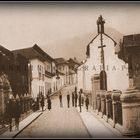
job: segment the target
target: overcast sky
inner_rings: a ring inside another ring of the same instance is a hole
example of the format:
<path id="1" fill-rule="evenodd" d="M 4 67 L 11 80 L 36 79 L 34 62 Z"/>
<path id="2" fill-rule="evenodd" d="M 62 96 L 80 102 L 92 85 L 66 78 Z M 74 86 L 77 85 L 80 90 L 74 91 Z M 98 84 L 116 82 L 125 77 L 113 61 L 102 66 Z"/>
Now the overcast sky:
<path id="1" fill-rule="evenodd" d="M 64 40 L 67 40 L 76 36 L 90 32 L 95 32 L 97 27 L 96 26 L 96 21 L 101 13 L 106 22 L 105 25 L 106 29 L 108 27 L 114 28 L 123 34 L 129 34 L 140 33 L 140 3 L 125 2 L 125 3 L 96 3 L 92 2 L 88 3 L 58 3 L 50 3 L 44 2 L 42 3 L 27 3 L 29 4 L 23 3 L 18 4 L 16 3 L 0 3 L 0 44 L 5 47 L 11 50 L 33 46 L 36 43 L 41 46 L 45 46 L 49 49 L 52 44 L 56 43 L 56 48 L 58 43 Z M 57 52 L 56 55 L 57 57 Z"/>

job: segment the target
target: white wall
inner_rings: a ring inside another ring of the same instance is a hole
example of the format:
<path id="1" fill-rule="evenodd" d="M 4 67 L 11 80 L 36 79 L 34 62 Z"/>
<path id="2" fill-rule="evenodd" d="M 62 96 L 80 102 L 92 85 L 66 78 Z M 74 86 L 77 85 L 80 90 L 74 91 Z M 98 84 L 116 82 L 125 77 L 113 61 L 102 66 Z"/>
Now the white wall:
<path id="1" fill-rule="evenodd" d="M 77 86 L 78 92 L 80 88 L 84 89 L 84 86 L 83 81 L 84 83 L 83 76 L 84 76 L 83 73 L 83 67 L 82 69 L 83 65 L 82 64 L 79 68 L 78 66 L 77 77 L 77 83 L 78 81 Z"/>
<path id="2" fill-rule="evenodd" d="M 43 68 L 44 70 L 44 63 L 37 59 L 33 59 L 31 60 L 32 70 L 32 80 L 31 87 L 32 97 L 36 98 L 39 93 L 39 86 L 44 88 L 43 90 L 45 91 L 45 78 L 43 82 L 43 80 L 39 80 L 38 69 L 38 65 L 41 65 Z"/>
<path id="3" fill-rule="evenodd" d="M 123 61 L 119 59 L 115 53 L 114 43 L 109 39 L 107 37 L 103 36 L 103 41 L 106 46 L 104 49 L 105 63 L 105 67 L 107 75 L 107 86 L 108 90 L 118 89 L 120 90 L 124 90 L 128 88 L 129 87 L 128 70 L 127 68 L 122 69 L 124 68 L 122 67 L 129 67 Z M 87 58 L 87 59 L 84 65 L 80 66 L 82 67 L 85 65 L 85 81 L 83 87 L 82 85 L 83 82 L 82 79 L 83 76 L 80 75 L 84 75 L 84 73 L 80 73 L 83 71 L 78 72 L 78 83 L 79 87 L 82 87 L 86 90 L 90 90 L 92 89 L 91 84 L 91 77 L 95 74 L 99 74 L 100 72 L 100 68 L 102 67 L 101 58 L 101 49 L 98 48 L 99 45 L 100 47 L 100 37 L 97 37 L 94 41 L 90 46 L 90 58 Z"/>

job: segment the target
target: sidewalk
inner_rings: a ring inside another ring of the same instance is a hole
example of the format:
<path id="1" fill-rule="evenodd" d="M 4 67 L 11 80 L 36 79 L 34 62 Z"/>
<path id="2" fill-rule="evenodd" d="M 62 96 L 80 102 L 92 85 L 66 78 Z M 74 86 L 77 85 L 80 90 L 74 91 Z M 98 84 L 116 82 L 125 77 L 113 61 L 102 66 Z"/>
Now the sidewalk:
<path id="1" fill-rule="evenodd" d="M 80 114 L 79 110 L 79 106 L 76 108 L 78 112 L 81 117 L 81 118 L 87 129 L 89 133 L 92 138 L 123 138 L 123 137 L 117 130 L 113 130 L 116 128 L 111 128 L 110 126 L 110 128 L 106 125 L 104 124 L 107 122 L 104 123 L 100 121 L 99 116 L 97 116 L 90 108 L 88 112 L 86 111 L 85 107 L 82 107 L 82 111 Z"/>
<path id="2" fill-rule="evenodd" d="M 4 133 L 0 135 L 0 138 L 12 138 L 16 137 L 19 133 L 29 125 L 43 113 L 41 110 L 40 108 L 40 110 L 33 113 L 24 119 L 19 123 L 19 130 L 15 130 L 15 126 L 12 127 L 12 131 L 10 132 L 9 130 Z M 46 106 L 45 105 L 44 110 L 46 110 Z"/>

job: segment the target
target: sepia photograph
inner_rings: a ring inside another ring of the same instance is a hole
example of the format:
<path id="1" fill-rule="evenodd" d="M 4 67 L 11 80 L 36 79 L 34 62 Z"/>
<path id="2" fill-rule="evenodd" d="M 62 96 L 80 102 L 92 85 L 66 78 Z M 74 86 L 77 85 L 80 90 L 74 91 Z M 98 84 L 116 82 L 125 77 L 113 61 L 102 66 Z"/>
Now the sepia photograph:
<path id="1" fill-rule="evenodd" d="M 90 139 L 99 138 L 114 138 L 118 139 L 133 138 L 140 138 L 140 14 L 140 2 L 93 2 L 95 1 L 79 2 L 62 1 L 54 2 L 25 2 L 0 2 L 0 138 L 41 138 L 67 138 L 71 139 L 86 138 Z"/>

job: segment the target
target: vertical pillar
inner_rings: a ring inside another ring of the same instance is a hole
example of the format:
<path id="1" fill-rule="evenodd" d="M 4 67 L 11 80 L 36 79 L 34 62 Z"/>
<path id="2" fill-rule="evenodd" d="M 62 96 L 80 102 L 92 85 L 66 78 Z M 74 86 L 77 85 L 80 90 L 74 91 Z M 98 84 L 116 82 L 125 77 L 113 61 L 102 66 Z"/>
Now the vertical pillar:
<path id="1" fill-rule="evenodd" d="M 101 108 L 102 116 L 101 117 L 103 117 L 103 115 L 107 114 L 106 113 L 106 108 L 105 97 L 106 91 L 102 91 L 102 89 L 100 94 L 101 98 Z"/>
<path id="2" fill-rule="evenodd" d="M 101 101 L 100 92 L 99 92 L 95 95 L 97 95 L 97 111 L 98 111 L 97 113 L 98 115 L 101 110 Z"/>
<path id="3" fill-rule="evenodd" d="M 132 89 L 125 91 L 121 96 L 122 108 L 123 124 L 122 122 L 123 126 L 123 134 L 126 135 L 135 135 L 140 134 L 140 91 L 138 90 L 133 90 Z"/>
<path id="4" fill-rule="evenodd" d="M 106 111 L 107 121 L 108 123 L 108 119 L 109 119 L 111 115 L 112 109 L 111 96 L 111 91 L 108 91 L 105 96 L 106 102 Z"/>
<path id="5" fill-rule="evenodd" d="M 113 114 L 113 126 L 114 128 L 118 118 L 118 114 L 119 112 L 117 110 L 117 106 L 118 108 L 117 104 L 120 99 L 120 91 L 114 91 L 112 94 L 112 100 Z"/>

